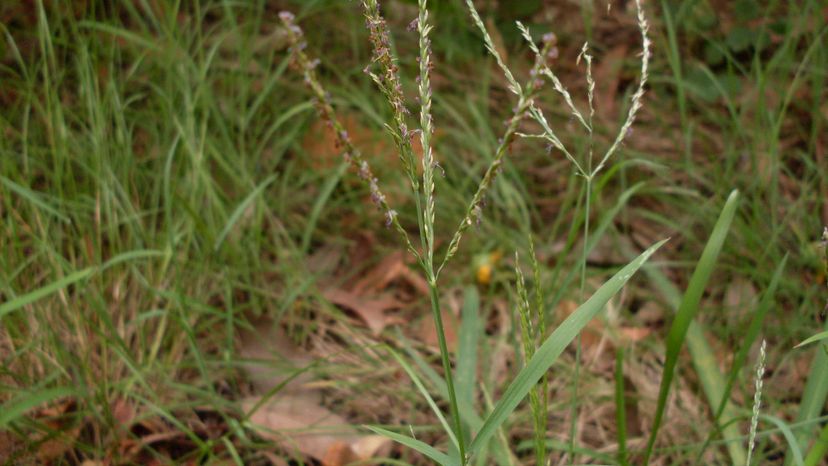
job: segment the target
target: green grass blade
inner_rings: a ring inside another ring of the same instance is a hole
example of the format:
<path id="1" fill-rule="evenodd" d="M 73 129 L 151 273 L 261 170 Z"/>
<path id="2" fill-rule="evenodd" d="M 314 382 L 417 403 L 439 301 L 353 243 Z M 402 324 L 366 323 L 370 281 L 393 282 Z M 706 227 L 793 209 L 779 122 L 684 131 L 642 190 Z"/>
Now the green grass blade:
<path id="1" fill-rule="evenodd" d="M 774 416 L 768 415 L 760 414 L 760 418 L 764 419 L 769 422 L 777 426 L 784 436 L 789 447 L 788 453 L 791 457 L 791 460 L 798 466 L 803 466 L 804 462 L 800 445 L 798 440 L 789 426 L 789 425 L 782 420 Z"/>
<path id="2" fill-rule="evenodd" d="M 18 296 L 0 305 L 0 320 L 7 314 L 67 287 L 90 276 L 96 271 L 97 267 L 88 267 L 72 273 L 64 277 L 35 290 L 20 296 Z"/>
<path id="3" fill-rule="evenodd" d="M 642 464 L 648 464 L 663 417 L 667 399 L 677 363 L 679 354 L 692 321 L 698 311 L 701 297 L 709 279 L 737 208 L 738 191 L 734 190 L 730 195 L 717 221 L 689 283 L 675 318 L 668 334 L 666 343 L 667 347 L 666 355 L 655 416 L 652 428 Z"/>
<path id="4" fill-rule="evenodd" d="M 214 250 L 217 251 L 220 249 L 221 245 L 226 237 L 238 221 L 247 208 L 272 182 L 276 180 L 276 175 L 271 175 L 256 187 L 236 208 L 228 219 L 224 227 L 215 242 L 214 246 Z"/>
<path id="5" fill-rule="evenodd" d="M 108 260 L 99 267 L 97 271 L 99 272 L 119 264 L 145 258 L 162 257 L 169 255 L 163 251 L 155 250 L 135 250 L 119 254 Z"/>
<path id="6" fill-rule="evenodd" d="M 458 442 L 453 430 L 441 411 L 413 369 L 397 352 L 390 348 L 387 348 L 391 354 L 403 368 L 414 383 L 416 387 L 427 402 L 432 410 L 438 418 L 453 444 L 456 448 L 458 446 Z"/>
<path id="7" fill-rule="evenodd" d="M 0 410 L 0 430 L 5 430 L 8 425 L 31 409 L 37 406 L 48 403 L 58 398 L 70 396 L 76 393 L 74 389 L 67 387 L 45 389 L 34 393 L 28 393 L 20 397 L 11 400 L 5 403 Z"/>
<path id="8" fill-rule="evenodd" d="M 64 223 L 68 224 L 72 222 L 68 217 L 62 214 L 42 199 L 43 195 L 12 181 L 4 176 L 0 175 L 0 184 L 5 185 L 8 189 L 17 194 L 42 210 L 54 216 Z"/>
<path id="9" fill-rule="evenodd" d="M 739 437 L 741 433 L 736 425 L 729 421 L 737 416 L 733 411 L 729 402 L 732 389 L 740 371 L 745 366 L 750 348 L 756 340 L 761 330 L 765 317 L 774 303 L 775 294 L 785 268 L 788 257 L 787 253 L 776 269 L 769 285 L 754 313 L 739 350 L 734 358 L 729 376 L 723 390 L 718 392 L 717 388 L 722 385 L 718 372 L 718 367 L 714 360 L 709 358 L 711 369 L 705 372 L 716 375 L 717 379 L 715 383 L 711 383 L 708 379 L 700 377 L 711 406 L 714 410 L 713 420 L 715 425 L 720 426 L 724 424 L 723 437 L 726 441 Z M 711 432 L 706 439 L 705 444 L 696 455 L 696 464 L 699 464 L 706 449 L 716 432 Z M 727 446 L 731 453 L 731 460 L 735 463 L 741 464 L 734 455 L 736 446 L 741 450 L 741 445 L 730 441 Z M 695 364 L 698 366 L 696 354 L 695 345 L 690 345 L 692 332 L 688 336 L 688 345 Z M 699 336 L 693 340 L 703 341 L 703 330 L 699 327 Z M 710 351 L 706 344 L 701 351 Z M 720 421 L 727 410 L 727 415 L 724 421 Z M 692 331 L 695 326 L 690 326 Z M 673 289 L 674 294 L 678 292 Z"/>
<path id="10" fill-rule="evenodd" d="M 615 378 L 615 398 L 617 438 L 618 446 L 617 459 L 620 466 L 628 466 L 627 456 L 626 407 L 626 390 L 623 373 L 624 349 L 619 347 L 616 353 L 616 361 L 614 374 Z"/>
<path id="11" fill-rule="evenodd" d="M 466 406 L 474 406 L 475 382 L 477 378 L 478 345 L 482 330 L 482 323 L 480 319 L 480 299 L 476 286 L 467 286 L 464 291 L 464 297 L 462 311 L 462 317 L 459 331 L 456 375 L 457 383 L 457 396 Z"/>
<path id="12" fill-rule="evenodd" d="M 804 423 L 820 416 L 828 395 L 828 354 L 821 347 L 817 347 L 815 356 L 812 362 L 808 378 L 799 407 L 799 411 L 795 420 L 795 424 Z M 804 449 L 809 439 L 813 438 L 814 425 L 807 424 L 797 429 L 796 436 L 797 441 L 796 446 L 799 450 Z M 796 450 L 790 450 L 786 456 L 785 464 L 790 465 L 796 454 Z M 826 331 L 828 331 L 828 322 L 826 322 Z"/>
<path id="13" fill-rule="evenodd" d="M 401 444 L 417 451 L 430 458 L 439 464 L 445 466 L 459 466 L 459 462 L 450 458 L 449 456 L 423 442 L 382 428 L 375 426 L 363 426 L 366 428 L 378 434 L 386 437 Z"/>
<path id="14" fill-rule="evenodd" d="M 136 259 L 150 257 L 156 257 L 164 255 L 162 251 L 148 250 L 138 250 L 120 254 L 114 257 L 99 267 L 88 267 L 72 273 L 47 285 L 25 294 L 14 298 L 4 303 L 0 304 L 0 320 L 7 314 L 23 307 L 71 285 L 87 278 L 95 273 L 120 263 Z"/>
<path id="15" fill-rule="evenodd" d="M 627 282 L 632 276 L 666 240 L 662 240 L 645 251 L 606 282 L 583 304 L 570 315 L 543 343 L 510 385 L 485 421 L 469 448 L 469 454 L 472 454 L 485 444 L 561 354 L 592 318 L 600 312 L 606 304 Z"/>
<path id="16" fill-rule="evenodd" d="M 341 163 L 336 170 L 332 172 L 326 181 L 317 197 L 309 214 L 307 222 L 302 236 L 301 249 L 303 252 L 307 252 L 310 246 L 311 238 L 321 214 L 331 195 L 347 171 L 349 165 L 346 163 Z"/>
<path id="17" fill-rule="evenodd" d="M 804 461 L 805 466 L 817 466 L 822 460 L 828 452 L 828 423 L 823 428 L 819 436 L 805 458 Z"/>
<path id="18" fill-rule="evenodd" d="M 826 339 L 828 339 L 828 331 L 824 331 L 816 334 L 806 339 L 797 345 L 796 344 L 795 348 L 799 348 L 812 343 Z"/>
<path id="19" fill-rule="evenodd" d="M 706 339 L 704 327 L 700 323 L 692 321 L 688 328 L 686 336 L 686 343 L 694 368 L 711 409 L 723 404 L 721 416 L 721 420 L 717 419 L 716 426 L 721 426 L 722 434 L 732 464 L 746 464 L 747 458 L 747 452 L 740 442 L 736 440 L 743 436 L 738 423 L 730 422 L 739 417 L 733 405 L 728 402 L 729 398 L 724 392 L 727 384 L 718 367 L 718 358 Z"/>

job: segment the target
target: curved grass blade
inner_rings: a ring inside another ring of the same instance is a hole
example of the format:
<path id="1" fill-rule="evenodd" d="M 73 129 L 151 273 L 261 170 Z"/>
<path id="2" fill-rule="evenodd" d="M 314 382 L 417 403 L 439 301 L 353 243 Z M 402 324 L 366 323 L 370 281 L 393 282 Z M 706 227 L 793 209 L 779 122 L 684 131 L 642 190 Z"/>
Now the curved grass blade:
<path id="1" fill-rule="evenodd" d="M 364 427 L 378 434 L 386 437 L 401 444 L 417 451 L 430 458 L 439 464 L 445 466 L 459 466 L 459 462 L 450 458 L 449 456 L 423 442 L 382 428 L 375 426 L 366 426 Z"/>
<path id="2" fill-rule="evenodd" d="M 801 449 L 799 445 L 796 437 L 788 424 L 775 416 L 760 414 L 760 418 L 764 419 L 769 422 L 777 426 L 782 433 L 788 443 L 789 449 L 788 451 L 792 458 L 792 461 L 798 466 L 804 466 L 804 462 Z"/>
<path id="3" fill-rule="evenodd" d="M 617 436 L 618 449 L 617 454 L 617 461 L 620 466 L 628 466 L 627 453 L 627 433 L 626 429 L 627 425 L 626 412 L 626 392 L 623 367 L 624 357 L 624 347 L 619 347 L 616 352 L 616 361 L 614 374 L 615 378 L 615 394 L 616 414 Z"/>
<path id="4" fill-rule="evenodd" d="M 73 395 L 77 392 L 73 389 L 68 387 L 49 388 L 33 393 L 29 393 L 6 402 L 0 409 L 0 430 L 5 430 L 8 424 L 23 415 L 31 409 L 38 406 L 52 401 L 56 399 Z"/>
<path id="5" fill-rule="evenodd" d="M 726 411 L 731 411 L 726 417 L 731 420 L 737 416 L 732 411 L 729 401 L 732 389 L 741 370 L 745 366 L 750 348 L 756 340 L 760 332 L 766 315 L 774 303 L 775 293 L 787 262 L 788 257 L 787 253 L 776 269 L 768 287 L 754 313 L 737 355 L 734 357 L 730 373 L 726 382 L 722 383 L 715 358 L 709 358 L 711 370 L 705 371 L 697 370 L 712 408 L 715 408 L 713 419 L 716 426 L 726 425 L 720 429 L 724 432 L 723 437 L 726 441 L 740 436 L 738 427 L 726 420 L 723 424 L 720 420 Z M 705 443 L 696 456 L 695 464 L 700 464 L 701 459 L 716 431 L 712 431 L 707 437 Z M 734 455 L 736 448 L 742 450 L 741 444 L 728 442 L 728 448 L 731 453 L 731 460 L 737 464 L 741 464 Z M 690 349 L 696 366 L 700 365 L 691 347 Z M 702 332 L 698 332 L 700 341 L 705 342 Z M 688 346 L 690 346 L 691 334 L 688 334 Z M 713 381 L 706 380 L 712 376 L 717 380 Z M 704 350 L 710 351 L 709 347 L 705 344 Z M 705 379 L 701 373 L 704 373 L 709 376 Z M 718 390 L 719 386 L 724 386 L 723 390 Z"/>
<path id="6" fill-rule="evenodd" d="M 824 331 L 816 334 L 806 339 L 797 345 L 796 344 L 795 348 L 799 348 L 815 342 L 823 340 L 828 338 L 828 331 Z"/>
<path id="7" fill-rule="evenodd" d="M 224 227 L 215 242 L 214 247 L 214 251 L 218 251 L 220 248 L 225 238 L 236 224 L 249 205 L 276 179 L 276 175 L 271 175 L 257 186 L 236 208 L 228 219 Z"/>
<path id="8" fill-rule="evenodd" d="M 56 292 L 66 287 L 89 277 L 96 271 L 97 267 L 88 267 L 72 273 L 62 278 L 35 290 L 20 296 L 18 296 L 0 305 L 0 320 L 7 314 Z"/>
<path id="9" fill-rule="evenodd" d="M 457 378 L 457 391 L 458 399 L 462 399 L 469 406 L 474 406 L 474 390 L 477 377 L 477 352 L 480 336 L 483 331 L 480 316 L 480 299 L 476 286 L 469 286 L 465 288 L 458 342 L 456 380 Z"/>
<path id="10" fill-rule="evenodd" d="M 458 442 L 453 430 L 447 421 L 439 408 L 413 369 L 397 352 L 390 348 L 387 349 L 391 354 L 403 368 L 414 383 L 417 388 L 425 399 L 441 423 L 445 431 L 448 435 L 453 445 L 458 449 Z"/>
<path id="11" fill-rule="evenodd" d="M 824 351 L 818 347 L 812 362 L 808 377 L 795 421 L 798 424 L 813 420 L 821 415 L 828 393 L 828 351 Z M 806 447 L 808 441 L 815 437 L 814 425 L 806 424 L 796 429 L 797 449 L 800 450 Z M 786 454 L 785 465 L 790 465 L 796 454 L 796 450 L 791 450 Z M 828 331 L 828 321 L 825 325 L 825 330 Z"/>
<path id="12" fill-rule="evenodd" d="M 652 246 L 618 272 L 603 285 L 583 304 L 576 309 L 544 342 L 509 386 L 486 420 L 468 449 L 470 455 L 480 449 L 489 439 L 552 365 L 564 350 L 586 325 L 627 282 L 649 258 L 653 253 L 665 243 L 666 239 Z"/>
<path id="13" fill-rule="evenodd" d="M 74 272 L 60 279 L 54 281 L 35 290 L 16 297 L 4 303 L 0 304 L 0 320 L 7 314 L 34 302 L 84 279 L 88 278 L 94 274 L 119 263 L 141 258 L 162 256 L 165 254 L 160 251 L 152 250 L 138 250 L 119 254 L 100 266 L 91 266 Z"/>
<path id="14" fill-rule="evenodd" d="M 665 362 L 660 387 L 655 417 L 642 464 L 648 464 L 663 417 L 670 388 L 679 354 L 690 326 L 699 308 L 700 299 L 709 280 L 717 258 L 728 232 L 738 204 L 738 191 L 734 190 L 729 196 L 716 223 L 694 271 L 667 337 L 667 346 Z"/>
<path id="15" fill-rule="evenodd" d="M 817 466 L 822 460 L 828 452 L 828 424 L 826 424 L 822 430 L 819 436 L 804 459 L 805 466 Z"/>

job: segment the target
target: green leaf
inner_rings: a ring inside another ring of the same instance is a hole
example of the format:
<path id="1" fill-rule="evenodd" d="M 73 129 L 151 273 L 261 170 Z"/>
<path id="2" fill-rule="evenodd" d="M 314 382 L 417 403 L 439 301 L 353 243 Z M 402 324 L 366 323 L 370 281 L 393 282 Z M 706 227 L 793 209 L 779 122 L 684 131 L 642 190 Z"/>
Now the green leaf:
<path id="1" fill-rule="evenodd" d="M 796 344 L 795 348 L 799 348 L 812 343 L 826 339 L 828 339 L 828 331 L 824 331 L 816 334 L 806 339 L 797 345 Z"/>
<path id="2" fill-rule="evenodd" d="M 828 424 L 825 424 L 819 436 L 805 458 L 804 461 L 805 466 L 817 466 L 828 452 Z"/>
<path id="3" fill-rule="evenodd" d="M 745 366 L 750 348 L 756 340 L 761 330 L 765 317 L 774 303 L 775 293 L 784 271 L 788 256 L 787 253 L 776 269 L 769 285 L 754 313 L 738 352 L 734 358 L 727 381 L 723 384 L 718 369 L 718 363 L 712 358 L 707 358 L 709 368 L 703 371 L 699 369 L 702 361 L 698 361 L 692 344 L 690 344 L 691 334 L 688 334 L 688 345 L 695 364 L 709 401 L 714 411 L 714 425 L 723 426 L 723 437 L 727 443 L 731 456 L 731 460 L 735 463 L 741 464 L 745 460 L 739 461 L 739 450 L 744 451 L 741 444 L 730 440 L 740 437 L 741 433 L 737 425 L 729 422 L 736 417 L 729 402 L 732 389 L 741 370 Z M 700 461 L 708 444 L 716 432 L 709 433 L 704 445 L 697 454 L 696 465 Z M 698 339 L 706 346 L 702 329 L 699 333 Z M 719 422 L 726 410 L 728 414 L 723 421 Z M 708 353 L 710 348 L 705 348 Z M 725 387 L 719 390 L 721 386 Z"/>
<path id="4" fill-rule="evenodd" d="M 777 417 L 769 415 L 760 414 L 760 418 L 767 420 L 778 427 L 783 434 L 789 447 L 788 454 L 791 455 L 793 462 L 798 466 L 803 466 L 804 462 L 801 449 L 792 431 L 787 423 Z"/>
<path id="5" fill-rule="evenodd" d="M 811 365 L 809 374 L 799 406 L 799 411 L 794 422 L 798 425 L 796 435 L 797 442 L 795 446 L 799 449 L 803 449 L 808 441 L 814 437 L 814 430 L 817 425 L 808 423 L 821 415 L 828 393 L 828 352 L 817 349 Z M 786 456 L 785 465 L 790 465 L 792 461 L 796 459 L 796 450 L 789 450 Z M 824 331 L 828 332 L 828 322 L 826 322 Z"/>
<path id="6" fill-rule="evenodd" d="M 477 354 L 480 335 L 482 334 L 482 323 L 480 317 L 480 299 L 476 286 L 469 286 L 465 288 L 461 322 L 458 339 L 458 347 L 456 377 L 457 383 L 457 398 L 470 407 L 474 405 L 474 390 L 477 377 Z"/>
<path id="7" fill-rule="evenodd" d="M 24 395 L 6 402 L 0 409 L 0 430 L 5 430 L 8 424 L 23 415 L 32 408 L 48 403 L 56 399 L 73 395 L 76 393 L 74 389 L 67 387 L 45 389 L 34 393 L 28 393 Z"/>
<path id="8" fill-rule="evenodd" d="M 458 442 L 453 430 L 437 405 L 411 366 L 395 351 L 389 347 L 388 349 L 391 354 L 404 369 L 438 418 L 453 444 L 457 449 Z"/>
<path id="9" fill-rule="evenodd" d="M 257 186 L 236 208 L 228 219 L 224 227 L 215 242 L 214 247 L 215 252 L 219 250 L 224 240 L 247 208 L 264 190 L 269 185 L 276 180 L 276 175 L 271 175 Z"/>
<path id="10" fill-rule="evenodd" d="M 374 432 L 415 450 L 430 458 L 439 464 L 446 466 L 459 466 L 458 460 L 453 460 L 447 455 L 423 442 L 382 428 L 375 426 L 363 426 Z"/>
<path id="11" fill-rule="evenodd" d="M 701 297 L 708 282 L 738 206 L 738 191 L 734 190 L 730 195 L 717 221 L 695 269 L 667 337 L 667 346 L 666 355 L 655 416 L 644 458 L 641 464 L 648 464 L 663 417 L 666 403 L 678 358 L 690 325 L 698 311 Z"/>
<path id="12" fill-rule="evenodd" d="M 153 250 L 138 250 L 124 253 L 117 255 L 99 267 L 88 267 L 72 273 L 64 277 L 35 290 L 20 296 L 18 296 L 4 303 L 0 304 L 0 320 L 7 314 L 23 307 L 71 285 L 87 278 L 95 273 L 120 263 L 141 258 L 164 256 L 164 252 Z"/>
<path id="13" fill-rule="evenodd" d="M 748 28 L 740 26 L 736 26 L 728 34 L 725 40 L 726 43 L 731 50 L 735 52 L 740 52 L 744 51 L 751 46 L 755 42 L 757 35 L 754 31 Z"/>
<path id="14" fill-rule="evenodd" d="M 627 434 L 626 429 L 627 425 L 626 412 L 626 397 L 627 397 L 624 378 L 623 364 L 624 358 L 624 347 L 619 347 L 616 351 L 616 361 L 614 374 L 615 378 L 615 394 L 617 434 L 617 440 L 618 446 L 617 457 L 618 463 L 622 466 L 626 466 L 629 464 L 627 458 Z"/>
<path id="15" fill-rule="evenodd" d="M 628 281 L 659 247 L 660 248 L 667 240 L 663 240 L 648 249 L 617 273 L 603 285 L 583 304 L 570 315 L 546 340 L 537 350 L 535 354 L 512 382 L 484 423 L 481 429 L 469 447 L 470 455 L 480 449 L 489 439 L 552 365 L 564 350 L 588 323 L 594 317 L 603 309 L 606 304 Z"/>
<path id="16" fill-rule="evenodd" d="M 35 290 L 20 296 L 18 296 L 0 305 L 0 319 L 9 313 L 69 286 L 70 285 L 87 278 L 95 272 L 96 267 L 88 267 L 72 273 L 64 277 Z"/>

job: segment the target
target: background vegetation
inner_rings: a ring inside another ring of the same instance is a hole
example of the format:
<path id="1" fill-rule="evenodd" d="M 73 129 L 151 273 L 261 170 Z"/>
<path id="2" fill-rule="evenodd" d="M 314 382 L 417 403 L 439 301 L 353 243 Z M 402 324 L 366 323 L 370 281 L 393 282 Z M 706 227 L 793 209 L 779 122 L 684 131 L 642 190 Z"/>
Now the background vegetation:
<path id="1" fill-rule="evenodd" d="M 411 449 L 367 445 L 362 424 L 385 425 L 439 446 L 448 442 L 415 386 L 383 344 L 403 353 L 432 392 L 440 394 L 440 361 L 426 293 L 369 194 L 343 163 L 333 135 L 319 119 L 299 74 L 292 71 L 278 11 L 291 10 L 304 28 L 311 53 L 321 59 L 318 71 L 349 133 L 369 159 L 406 227 L 418 224 L 391 141 L 383 127 L 391 112 L 363 69 L 372 58 L 359 4 L 336 1 L 136 2 L 3 2 L 0 65 L 0 460 L 12 464 L 194 464 L 345 463 L 357 444 L 370 450 L 368 462 L 427 462 Z M 695 311 L 703 348 L 682 353 L 653 464 L 728 463 L 747 437 L 760 339 L 767 339 L 766 373 L 755 460 L 765 464 L 824 461 L 817 438 L 825 425 L 828 355 L 819 345 L 793 347 L 825 327 L 826 275 L 819 240 L 828 218 L 826 6 L 820 1 L 777 2 L 700 0 L 675 2 L 645 2 L 654 43 L 648 92 L 637 123 L 613 163 L 593 184 L 591 221 L 596 233 L 587 260 L 586 289 L 591 292 L 645 248 L 666 237 L 672 238 L 583 335 L 580 367 L 573 344 L 549 372 L 549 445 L 552 462 L 621 463 L 618 406 L 631 464 L 640 459 L 651 426 L 673 313 L 729 194 L 738 188 L 739 204 L 714 270 Z M 533 140 L 517 141 L 489 194 L 482 216 L 441 278 L 450 346 L 477 348 L 470 373 L 458 374 L 458 388 L 485 409 L 522 366 L 513 255 L 528 257 L 528 231 L 535 239 L 550 331 L 582 301 L 578 284 L 584 192 L 568 162 Z M 435 151 L 446 176 L 437 179 L 437 223 L 445 233 L 461 219 L 515 103 L 460 1 L 433 1 Z M 637 79 L 640 43 L 632 2 L 519 1 L 477 2 L 497 47 L 523 82 L 533 59 L 513 22 L 519 19 L 539 35 L 550 30 L 557 35 L 558 56 L 551 65 L 584 109 L 587 83 L 576 60 L 585 39 L 595 54 L 596 139 L 605 144 L 622 120 Z M 414 107 L 417 36 L 405 28 L 416 15 L 415 1 L 384 1 L 409 103 Z M 500 464 L 531 464 L 532 419 L 527 402 L 503 428 L 492 460 Z M 564 142 L 582 149 L 586 143 L 569 111 L 547 90 L 541 99 Z M 717 424 L 708 382 L 713 368 L 721 381 L 735 372 L 730 408 Z M 735 426 L 742 436 L 726 442 L 716 427 Z M 313 451 L 306 434 L 312 427 L 327 443 Z M 759 339 L 750 331 L 758 316 Z M 775 293 L 767 292 L 779 269 Z"/>

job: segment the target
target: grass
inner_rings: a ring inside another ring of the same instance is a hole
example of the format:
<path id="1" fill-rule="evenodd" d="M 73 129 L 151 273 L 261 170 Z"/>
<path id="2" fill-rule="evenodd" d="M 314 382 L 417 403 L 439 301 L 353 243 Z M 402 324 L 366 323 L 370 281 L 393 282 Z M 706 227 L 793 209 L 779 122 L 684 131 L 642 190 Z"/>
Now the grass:
<path id="1" fill-rule="evenodd" d="M 400 227 L 382 229 L 388 209 L 377 211 L 334 149 L 310 150 L 318 116 L 298 74 L 290 69 L 287 37 L 267 2 L 129 3 L 119 5 L 37 2 L 30 6 L 3 6 L 0 75 L 0 245 L 0 461 L 68 464 L 107 459 L 115 463 L 267 463 L 263 450 L 296 457 L 265 439 L 247 421 L 238 401 L 251 394 L 239 335 L 265 315 L 285 326 L 294 342 L 324 357 L 306 370 L 325 384 L 328 403 L 355 425 L 372 425 L 442 462 L 465 461 L 464 448 L 475 463 L 532 464 L 537 456 L 557 461 L 638 464 L 647 456 L 667 464 L 732 462 L 754 440 L 753 461 L 764 464 L 824 462 L 826 365 L 821 343 L 793 347 L 824 330 L 825 280 L 819 236 L 828 219 L 825 138 L 826 24 L 817 1 L 716 8 L 715 2 L 670 2 L 645 2 L 654 47 L 647 92 L 634 128 L 610 162 L 584 184 L 567 161 L 533 140 L 498 143 L 514 104 L 507 88 L 527 79 L 534 58 L 511 20 L 520 19 L 538 42 L 554 16 L 559 57 L 550 66 L 580 108 L 589 108 L 586 80 L 574 63 L 585 38 L 589 38 L 597 113 L 586 136 L 548 83 L 537 99 L 555 133 L 580 164 L 590 148 L 610 146 L 627 110 L 640 71 L 634 14 L 616 5 L 579 14 L 538 6 L 507 20 L 504 11 L 481 9 L 481 21 L 514 81 L 505 79 L 463 8 L 437 2 L 429 6 L 433 54 L 421 56 L 423 35 L 404 28 L 417 13 L 416 2 L 383 2 L 406 104 L 417 109 L 433 88 L 431 108 L 402 122 L 436 127 L 421 140 L 441 166 L 421 163 L 410 147 L 399 164 L 387 156 L 396 144 L 381 127 L 396 115 L 362 70 L 372 57 L 359 6 L 346 2 L 283 2 L 306 30 L 309 54 L 322 58 L 317 70 L 335 110 L 365 129 L 354 140 L 374 169 Z M 375 337 L 321 295 L 327 282 L 345 282 L 376 260 L 319 270 L 313 264 L 327 246 L 352 254 L 368 242 L 372 259 L 398 249 L 397 233 L 409 234 L 434 298 L 414 297 L 401 319 L 429 312 L 438 320 L 456 293 L 463 303 L 456 356 L 442 340 L 437 354 L 404 325 Z M 472 257 L 496 251 L 538 259 L 538 269 L 525 277 L 527 290 L 542 289 L 545 299 L 526 307 L 542 317 L 551 335 L 536 334 L 537 348 L 523 347 L 512 259 L 495 268 L 489 285 L 476 284 Z M 670 236 L 652 264 L 613 298 L 601 285 L 649 245 Z M 703 252 L 731 190 L 741 192 L 714 267 Z M 750 435 L 757 345 L 767 340 L 766 372 L 756 435 Z M 594 358 L 585 332 L 580 352 L 567 344 L 602 310 L 603 350 Z M 549 373 L 547 420 L 520 401 Z M 648 380 L 661 378 L 664 354 L 676 374 L 661 396 Z M 603 115 L 602 79 L 615 86 L 616 114 Z M 615 75 L 601 63 L 622 42 L 629 47 Z M 654 333 L 641 341 L 626 344 L 618 332 L 645 325 Z M 484 207 L 478 185 L 493 162 L 503 166 L 487 187 Z M 451 241 L 459 219 L 482 215 L 479 223 Z M 423 464 L 421 454 L 394 448 L 395 461 Z M 429 403 L 443 412 L 454 446 L 436 415 L 420 415 Z M 645 307 L 660 309 L 660 324 L 641 324 Z M 669 329 L 690 326 L 688 352 Z M 559 311 L 569 302 L 586 303 L 566 320 Z M 653 416 L 664 406 L 667 414 L 661 429 L 652 429 Z M 752 289 L 760 299 L 732 300 L 739 290 Z M 522 122 L 513 132 L 535 133 L 545 128 Z M 698 262 L 708 280 L 689 278 Z M 366 400 L 382 400 L 383 409 L 366 408 Z M 416 198 L 399 188 L 415 181 Z"/>

